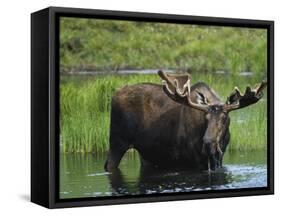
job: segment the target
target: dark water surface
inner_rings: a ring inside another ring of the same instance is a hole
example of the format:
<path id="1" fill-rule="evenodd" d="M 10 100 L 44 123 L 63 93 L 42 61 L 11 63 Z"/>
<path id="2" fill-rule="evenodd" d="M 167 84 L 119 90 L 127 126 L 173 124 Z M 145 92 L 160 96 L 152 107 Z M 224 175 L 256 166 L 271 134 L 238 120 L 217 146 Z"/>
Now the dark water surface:
<path id="1" fill-rule="evenodd" d="M 267 180 L 266 155 L 265 151 L 256 151 L 254 152 L 237 152 L 227 153 L 224 158 L 224 167 L 214 172 L 205 171 L 199 172 L 175 171 L 160 171 L 140 168 L 139 158 L 137 154 L 127 153 L 122 160 L 120 167 L 120 172 L 111 173 L 105 172 L 103 168 L 106 155 L 100 155 L 97 157 L 91 154 L 60 154 L 60 198 L 78 198 L 87 197 L 116 196 L 142 194 L 164 193 L 183 192 L 206 190 L 214 190 L 239 188 L 262 187 L 267 187 Z"/>

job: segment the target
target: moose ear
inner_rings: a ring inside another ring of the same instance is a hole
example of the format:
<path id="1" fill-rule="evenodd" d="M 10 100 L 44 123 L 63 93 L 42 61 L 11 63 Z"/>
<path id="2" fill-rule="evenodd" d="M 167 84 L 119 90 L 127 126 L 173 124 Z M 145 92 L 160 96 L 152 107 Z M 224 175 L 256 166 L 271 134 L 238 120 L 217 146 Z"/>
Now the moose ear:
<path id="1" fill-rule="evenodd" d="M 197 103 L 199 104 L 203 104 L 208 105 L 208 101 L 206 97 L 205 97 L 203 93 L 202 93 L 197 90 L 196 89 Z"/>

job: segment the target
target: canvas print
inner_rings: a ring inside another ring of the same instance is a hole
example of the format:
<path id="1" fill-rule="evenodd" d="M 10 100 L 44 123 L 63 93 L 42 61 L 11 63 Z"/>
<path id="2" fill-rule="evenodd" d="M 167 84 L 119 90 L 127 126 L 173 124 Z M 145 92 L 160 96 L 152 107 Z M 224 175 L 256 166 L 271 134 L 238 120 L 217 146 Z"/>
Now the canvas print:
<path id="1" fill-rule="evenodd" d="M 180 194 L 193 192 L 238 190 L 267 187 L 267 75 L 267 30 L 263 28 L 255 28 L 151 22 L 69 17 L 60 17 L 59 26 L 59 57 L 60 77 L 59 92 L 60 149 L 59 158 L 59 198 L 64 199 L 171 194 Z"/>

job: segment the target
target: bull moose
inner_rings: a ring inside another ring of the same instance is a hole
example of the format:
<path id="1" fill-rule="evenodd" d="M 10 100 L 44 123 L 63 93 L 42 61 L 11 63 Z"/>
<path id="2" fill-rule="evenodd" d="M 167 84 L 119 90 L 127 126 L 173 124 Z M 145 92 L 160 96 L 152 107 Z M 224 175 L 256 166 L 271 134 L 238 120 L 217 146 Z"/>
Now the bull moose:
<path id="1" fill-rule="evenodd" d="M 177 75 L 167 74 L 160 70 L 157 74 L 161 77 L 163 85 L 148 83 L 138 84 L 124 87 L 116 92 L 112 99 L 110 134 L 110 147 L 107 160 L 105 164 L 105 170 L 112 171 L 118 168 L 121 159 L 129 148 L 133 148 L 137 150 L 140 156 L 142 166 L 151 166 L 161 168 L 173 168 L 203 170 L 214 170 L 222 166 L 223 157 L 230 139 L 230 134 L 229 129 L 230 121 L 229 112 L 246 107 L 259 101 L 263 95 L 263 90 L 266 86 L 268 82 L 263 81 L 254 88 L 247 87 L 243 95 L 236 86 L 224 104 L 219 98 L 215 92 L 206 84 L 202 82 L 198 82 L 192 86 L 190 85 L 191 77 L 189 74 L 183 75 Z"/>

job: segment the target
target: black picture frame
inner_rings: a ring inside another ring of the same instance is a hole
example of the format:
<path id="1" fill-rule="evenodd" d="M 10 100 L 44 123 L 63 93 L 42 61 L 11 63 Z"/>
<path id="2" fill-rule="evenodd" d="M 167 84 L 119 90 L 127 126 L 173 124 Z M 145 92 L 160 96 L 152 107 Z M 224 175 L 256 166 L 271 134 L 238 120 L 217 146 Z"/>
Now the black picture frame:
<path id="1" fill-rule="evenodd" d="M 31 14 L 31 201 L 48 208 L 74 207 L 83 206 L 118 204 L 180 200 L 202 199 L 211 198 L 244 196 L 274 194 L 274 21 L 239 19 L 210 17 L 145 13 L 101 10 L 70 8 L 54 7 L 50 7 Z M 59 145 L 57 144 L 59 139 L 59 114 L 58 109 L 59 99 L 58 95 L 59 91 L 59 23 L 58 21 L 60 16 L 108 19 L 174 23 L 207 25 L 226 26 L 256 28 L 263 28 L 267 29 L 268 47 L 267 49 L 268 81 L 268 146 L 267 156 L 268 184 L 267 188 L 251 188 L 236 190 L 228 190 L 206 191 L 173 194 L 141 195 L 135 196 L 131 195 L 119 197 L 86 198 L 68 199 L 59 199 L 58 195 Z"/>

